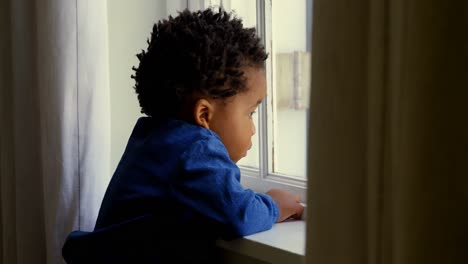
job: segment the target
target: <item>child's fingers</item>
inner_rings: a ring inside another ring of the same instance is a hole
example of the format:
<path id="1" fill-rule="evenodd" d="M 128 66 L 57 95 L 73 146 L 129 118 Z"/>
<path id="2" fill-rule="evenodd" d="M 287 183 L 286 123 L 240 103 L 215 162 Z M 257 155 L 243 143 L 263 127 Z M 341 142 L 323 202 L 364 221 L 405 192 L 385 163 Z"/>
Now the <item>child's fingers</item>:
<path id="1" fill-rule="evenodd" d="M 296 195 L 295 197 L 295 201 L 298 203 L 302 202 L 301 201 L 301 199 L 299 195 Z"/>
<path id="2" fill-rule="evenodd" d="M 304 211 L 304 209 L 305 207 L 301 204 L 299 204 L 300 210 L 299 208 L 300 212 L 300 214 L 301 216 Z"/>
<path id="3" fill-rule="evenodd" d="M 304 207 L 303 204 L 299 203 L 297 203 L 297 205 L 295 209 L 295 214 L 294 214 L 291 216 L 295 219 L 301 219 L 302 215 L 304 211 Z"/>

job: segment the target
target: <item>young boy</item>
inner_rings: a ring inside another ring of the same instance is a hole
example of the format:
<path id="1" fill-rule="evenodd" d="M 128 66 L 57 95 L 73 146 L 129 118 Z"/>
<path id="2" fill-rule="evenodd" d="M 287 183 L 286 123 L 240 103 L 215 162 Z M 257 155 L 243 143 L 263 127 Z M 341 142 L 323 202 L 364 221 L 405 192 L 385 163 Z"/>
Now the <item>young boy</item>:
<path id="1" fill-rule="evenodd" d="M 264 65 L 267 55 L 253 28 L 243 28 L 241 21 L 222 10 L 218 12 L 209 9 L 192 13 L 186 10 L 174 18 L 160 22 L 154 26 L 148 49 L 138 55 L 140 63 L 133 78 L 136 82 L 135 88 L 142 111 L 147 117 L 140 118 L 136 124 L 122 158 L 109 185 L 102 204 L 94 232 L 75 232 L 70 235 L 63 249 L 64 258 L 73 264 L 91 257 L 92 261 L 103 263 L 154 263 L 215 262 L 214 243 L 217 238 L 231 239 L 270 229 L 274 223 L 301 216 L 303 210 L 298 197 L 280 190 L 272 190 L 263 195 L 244 188 L 240 185 L 240 172 L 236 163 L 248 153 L 255 128 L 252 118 L 256 108 L 266 96 L 266 85 Z"/>

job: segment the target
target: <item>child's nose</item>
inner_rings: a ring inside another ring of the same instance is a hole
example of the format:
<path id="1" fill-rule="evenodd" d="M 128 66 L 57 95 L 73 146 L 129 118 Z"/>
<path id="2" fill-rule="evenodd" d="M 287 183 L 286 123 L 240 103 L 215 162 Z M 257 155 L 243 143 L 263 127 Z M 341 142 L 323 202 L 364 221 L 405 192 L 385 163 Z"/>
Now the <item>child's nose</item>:
<path id="1" fill-rule="evenodd" d="M 254 124 L 252 124 L 252 129 L 251 133 L 252 131 L 252 136 L 255 135 L 256 131 L 256 128 Z"/>

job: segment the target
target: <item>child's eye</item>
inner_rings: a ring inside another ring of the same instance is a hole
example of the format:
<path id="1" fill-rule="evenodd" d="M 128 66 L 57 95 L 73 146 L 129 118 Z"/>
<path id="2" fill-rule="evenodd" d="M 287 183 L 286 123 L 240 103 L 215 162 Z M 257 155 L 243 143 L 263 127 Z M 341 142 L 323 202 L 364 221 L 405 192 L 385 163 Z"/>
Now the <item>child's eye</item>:
<path id="1" fill-rule="evenodd" d="M 250 113 L 249 116 L 251 117 L 257 112 L 255 111 L 254 111 Z"/>

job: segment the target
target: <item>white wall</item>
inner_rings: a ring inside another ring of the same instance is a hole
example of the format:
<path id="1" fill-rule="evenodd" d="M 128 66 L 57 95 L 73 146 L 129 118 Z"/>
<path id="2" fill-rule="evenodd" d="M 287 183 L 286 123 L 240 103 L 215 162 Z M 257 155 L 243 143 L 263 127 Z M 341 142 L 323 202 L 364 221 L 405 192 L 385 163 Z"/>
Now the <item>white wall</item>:
<path id="1" fill-rule="evenodd" d="M 256 1 L 252 0 L 234 0 L 229 3 L 230 6 L 225 6 L 225 9 L 229 11 L 231 10 L 234 11 L 237 16 L 242 18 L 244 27 L 256 27 Z"/>
<path id="2" fill-rule="evenodd" d="M 111 170 L 114 170 L 118 163 L 125 148 L 126 144 L 137 118 L 141 115 L 136 95 L 133 88 L 134 80 L 130 77 L 134 72 L 131 66 L 138 66 L 138 61 L 136 54 L 147 48 L 146 40 L 150 37 L 153 24 L 161 19 L 166 18 L 167 10 L 176 9 L 174 0 L 167 6 L 165 0 L 134 0 L 130 1 L 126 0 L 113 0 L 108 2 L 110 76 L 111 98 Z"/>

